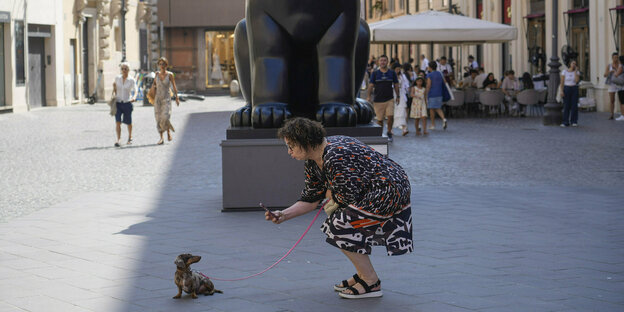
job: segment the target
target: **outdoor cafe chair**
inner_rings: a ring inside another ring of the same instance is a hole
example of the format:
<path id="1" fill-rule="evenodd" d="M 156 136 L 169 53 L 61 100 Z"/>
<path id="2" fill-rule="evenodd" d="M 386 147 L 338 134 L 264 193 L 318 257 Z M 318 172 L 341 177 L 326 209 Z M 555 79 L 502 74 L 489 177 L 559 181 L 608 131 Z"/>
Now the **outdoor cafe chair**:
<path id="1" fill-rule="evenodd" d="M 453 93 L 454 99 L 450 100 L 444 104 L 446 106 L 450 116 L 452 116 L 454 111 L 456 111 L 460 109 L 464 106 L 464 91 L 458 90 L 454 90 Z"/>
<path id="2" fill-rule="evenodd" d="M 467 115 L 477 111 L 476 106 L 477 108 L 478 99 L 475 88 L 467 87 L 469 88 L 464 88 L 464 103 Z"/>
<path id="3" fill-rule="evenodd" d="M 499 90 L 487 90 L 489 91 L 484 91 L 479 95 L 479 99 L 482 106 L 486 114 L 490 109 L 495 108 L 496 112 L 497 112 L 497 116 L 500 115 L 500 110 L 503 103 L 504 98 L 504 94 Z"/>
<path id="4" fill-rule="evenodd" d="M 531 115 L 533 113 L 540 116 L 539 103 L 541 94 L 537 91 L 533 89 L 524 90 L 517 94 L 516 101 L 521 105 L 525 105 L 526 107 L 525 111 L 527 115 Z"/>

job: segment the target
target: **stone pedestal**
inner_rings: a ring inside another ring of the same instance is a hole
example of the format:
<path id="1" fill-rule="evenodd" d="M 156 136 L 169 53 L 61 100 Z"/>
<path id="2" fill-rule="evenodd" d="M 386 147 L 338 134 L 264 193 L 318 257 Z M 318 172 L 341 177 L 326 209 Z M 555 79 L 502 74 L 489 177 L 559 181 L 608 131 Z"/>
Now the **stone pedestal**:
<path id="1" fill-rule="evenodd" d="M 276 138 L 277 129 L 229 128 L 226 134 L 226 140 L 221 141 L 222 159 L 223 211 L 235 211 L 258 210 L 260 201 L 270 208 L 285 208 L 294 203 L 299 197 L 304 185 L 304 162 L 295 160 L 288 155 L 286 146 L 283 141 Z M 388 147 L 387 138 L 381 136 L 382 128 L 376 125 L 361 126 L 344 128 L 326 128 L 327 135 L 346 135 L 354 137 L 369 145 L 381 153 L 387 155 Z"/>

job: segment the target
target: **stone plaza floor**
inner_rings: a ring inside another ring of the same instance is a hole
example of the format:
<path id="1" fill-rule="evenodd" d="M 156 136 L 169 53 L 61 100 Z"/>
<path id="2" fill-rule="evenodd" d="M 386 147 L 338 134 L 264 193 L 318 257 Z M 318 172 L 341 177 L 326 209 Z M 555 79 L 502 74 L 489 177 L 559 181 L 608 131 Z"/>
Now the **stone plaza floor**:
<path id="1" fill-rule="evenodd" d="M 186 294 L 180 301 L 170 298 L 178 292 L 173 280 L 176 255 L 188 252 L 203 256 L 192 268 L 214 277 L 230 279 L 257 273 L 278 260 L 296 241 L 314 217 L 309 214 L 276 226 L 263 220 L 263 212 L 221 212 L 221 153 L 219 143 L 224 140 L 230 112 L 244 103 L 229 97 L 210 97 L 203 101 L 188 101 L 173 109 L 174 140 L 159 147 L 152 107 L 135 106 L 133 145 L 114 148 L 114 123 L 105 104 L 39 109 L 27 113 L 0 115 L 0 173 L 0 311 L 521 311 L 624 311 L 624 122 L 608 121 L 605 113 L 580 113 L 579 128 L 545 127 L 539 117 L 515 118 L 450 118 L 448 130 L 435 129 L 428 137 L 415 137 L 412 123 L 408 137 L 395 136 L 388 155 L 406 168 L 412 184 L 414 252 L 406 256 L 387 257 L 383 248 L 374 248 L 371 258 L 382 281 L 383 298 L 359 300 L 340 299 L 331 286 L 354 273 L 354 268 L 338 250 L 324 242 L 319 219 L 297 248 L 283 262 L 260 276 L 237 282 L 213 281 L 225 293 L 192 299 Z"/>

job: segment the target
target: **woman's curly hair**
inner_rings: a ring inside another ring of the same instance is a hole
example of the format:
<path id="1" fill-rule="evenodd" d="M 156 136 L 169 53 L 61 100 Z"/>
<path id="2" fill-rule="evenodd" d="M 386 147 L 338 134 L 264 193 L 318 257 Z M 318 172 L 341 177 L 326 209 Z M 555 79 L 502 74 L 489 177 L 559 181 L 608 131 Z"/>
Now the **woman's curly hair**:
<path id="1" fill-rule="evenodd" d="M 286 121 L 284 125 L 278 130 L 277 135 L 278 139 L 287 139 L 292 144 L 300 147 L 305 150 L 314 149 L 322 144 L 326 135 L 326 132 L 321 123 L 316 121 L 313 121 L 307 118 L 297 117 Z"/>

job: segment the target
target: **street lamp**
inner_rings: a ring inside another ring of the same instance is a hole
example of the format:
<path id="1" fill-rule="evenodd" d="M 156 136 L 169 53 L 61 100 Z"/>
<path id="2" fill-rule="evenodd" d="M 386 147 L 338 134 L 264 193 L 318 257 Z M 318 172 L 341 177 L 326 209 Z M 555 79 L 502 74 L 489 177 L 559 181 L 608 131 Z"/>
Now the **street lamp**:
<path id="1" fill-rule="evenodd" d="M 548 100 L 544 107 L 545 111 L 543 118 L 543 125 L 549 126 L 560 125 L 562 121 L 562 106 L 557 101 L 557 93 L 560 82 L 560 73 L 559 68 L 561 64 L 558 57 L 558 43 L 557 39 L 558 29 L 558 0 L 553 0 L 552 5 L 553 10 L 552 17 L 552 51 L 551 62 L 547 65 L 550 66 L 548 88 Z"/>

